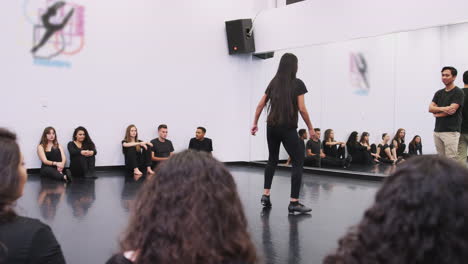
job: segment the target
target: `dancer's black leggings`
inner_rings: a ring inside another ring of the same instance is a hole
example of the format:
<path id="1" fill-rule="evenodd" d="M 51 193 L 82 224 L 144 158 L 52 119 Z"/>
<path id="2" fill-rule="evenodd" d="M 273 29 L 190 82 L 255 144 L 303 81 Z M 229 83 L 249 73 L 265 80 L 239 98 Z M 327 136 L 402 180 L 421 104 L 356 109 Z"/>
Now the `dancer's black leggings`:
<path id="1" fill-rule="evenodd" d="M 141 152 L 137 152 L 135 147 L 129 147 L 125 156 L 125 161 L 126 167 L 128 170 L 132 170 L 136 168 L 143 169 L 146 167 L 151 166 L 151 150 L 147 150 L 143 148 L 141 148 Z"/>
<path id="2" fill-rule="evenodd" d="M 268 163 L 265 169 L 264 180 L 264 189 L 271 189 L 272 181 L 279 158 L 280 145 L 282 144 L 291 158 L 292 169 L 291 182 L 291 198 L 297 199 L 299 196 L 302 178 L 304 155 L 304 151 L 303 142 L 301 142 L 295 128 L 277 127 L 269 127 L 267 129 L 267 138 L 269 153 Z"/>

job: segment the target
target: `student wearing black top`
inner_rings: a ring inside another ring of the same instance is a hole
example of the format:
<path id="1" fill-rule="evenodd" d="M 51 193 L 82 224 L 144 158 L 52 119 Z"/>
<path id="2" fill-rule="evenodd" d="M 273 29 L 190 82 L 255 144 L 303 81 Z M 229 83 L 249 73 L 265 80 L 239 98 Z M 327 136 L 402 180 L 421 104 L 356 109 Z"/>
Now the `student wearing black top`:
<path id="1" fill-rule="evenodd" d="M 345 159 L 345 142 L 336 141 L 334 137 L 334 131 L 331 129 L 327 129 L 324 134 L 323 147 L 323 151 L 327 156 L 336 158 Z"/>
<path id="2" fill-rule="evenodd" d="M 391 136 L 386 133 L 385 132 L 382 136 L 382 141 L 377 147 L 377 154 L 379 158 L 379 161 L 389 164 L 396 164 L 397 162 L 397 157 L 395 156 L 391 146 L 389 146 L 390 137 Z"/>
<path id="3" fill-rule="evenodd" d="M 309 138 L 306 129 L 300 129 L 299 128 L 298 133 L 299 138 L 303 144 L 301 144 L 301 146 L 303 149 L 304 157 L 307 158 L 306 144 L 306 140 Z M 288 159 L 285 165 L 291 165 L 291 157 L 288 157 Z"/>
<path id="4" fill-rule="evenodd" d="M 206 133 L 206 129 L 203 127 L 198 127 L 196 131 L 195 138 L 192 138 L 189 143 L 189 149 L 200 151 L 204 151 L 210 153 L 213 151 L 212 143 L 211 139 L 205 137 Z"/>
<path id="5" fill-rule="evenodd" d="M 314 131 L 315 133 L 313 137 L 307 141 L 306 146 L 306 156 L 304 161 L 304 165 L 306 166 L 317 167 L 321 167 L 321 151 L 320 130 L 319 128 L 315 128 Z"/>
<path id="6" fill-rule="evenodd" d="M 434 138 L 436 149 L 438 154 L 453 159 L 457 159 L 458 153 L 458 145 L 462 120 L 462 110 L 464 102 L 464 92 L 454 84 L 454 82 L 457 76 L 457 70 L 452 67 L 444 67 L 442 70 L 442 81 L 445 85 L 445 88 L 436 92 L 429 107 L 429 112 L 433 113 L 433 114 L 436 119 L 434 133 Z"/>
<path id="7" fill-rule="evenodd" d="M 369 142 L 370 134 L 367 132 L 363 132 L 359 141 L 359 143 L 367 148 L 367 150 L 374 160 L 374 162 L 379 163 L 379 159 L 378 161 L 379 156 L 377 154 L 377 146 L 374 144 L 371 145 Z M 369 148 L 370 146 L 370 150 Z"/>
<path id="8" fill-rule="evenodd" d="M 95 156 L 97 155 L 97 151 L 94 143 L 90 137 L 86 128 L 80 126 L 75 129 L 73 136 L 73 141 L 69 142 L 67 147 L 70 154 L 70 168 L 72 175 L 77 176 L 93 178 L 95 170 Z"/>
<path id="9" fill-rule="evenodd" d="M 364 146 L 359 143 L 358 132 L 354 131 L 350 134 L 350 135 L 347 141 L 346 145 L 348 153 L 352 158 L 351 164 L 356 164 L 367 165 L 374 164 L 372 156 L 370 153 L 371 147 L 369 146 Z"/>
<path id="10" fill-rule="evenodd" d="M 307 149 L 307 155 L 304 164 L 315 167 L 321 167 L 322 165 L 327 166 L 340 167 L 345 168 L 349 167 L 351 161 L 351 157 L 345 159 L 341 159 L 333 157 L 328 156 L 323 152 L 322 145 L 320 139 L 321 132 L 319 128 L 314 128 L 315 134 L 313 138 L 307 142 L 306 151 Z"/>
<path id="11" fill-rule="evenodd" d="M 423 155 L 422 150 L 422 141 L 420 136 L 416 135 L 413 139 L 409 144 L 409 154 L 410 156 Z"/>
<path id="12" fill-rule="evenodd" d="M 308 114 L 304 100 L 304 95 L 307 91 L 305 85 L 301 80 L 296 78 L 298 66 L 298 61 L 296 56 L 290 53 L 286 53 L 282 57 L 276 74 L 269 84 L 256 109 L 253 125 L 250 134 L 255 135 L 258 130 L 258 120 L 263 110 L 268 102 L 267 133 L 267 138 L 269 153 L 268 163 L 265 169 L 264 191 L 261 200 L 262 205 L 266 207 L 271 207 L 270 192 L 272 182 L 279 158 L 280 145 L 282 143 L 292 160 L 290 205 L 288 207 L 289 213 L 299 212 L 304 213 L 312 210 L 299 203 L 299 196 L 302 178 L 304 156 L 302 144 L 297 135 L 298 111 L 299 111 L 308 128 L 310 138 L 314 135 L 313 127 Z"/>
<path id="13" fill-rule="evenodd" d="M 465 71 L 463 75 L 464 88 L 462 90 L 464 93 L 464 101 L 463 105 L 465 106 L 462 110 L 462 117 L 461 132 L 459 140 L 458 151 L 458 160 L 465 166 L 467 162 L 468 136 L 468 84 L 468 71 Z"/>
<path id="14" fill-rule="evenodd" d="M 171 264 L 175 263 L 192 264 L 210 263 L 223 264 L 258 264 L 255 248 L 248 231 L 248 225 L 234 179 L 227 168 L 208 153 L 186 150 L 172 157 L 159 165 L 158 176 L 149 178 L 142 187 L 132 207 L 129 223 L 120 243 L 120 248 L 118 253 L 108 260 L 108 264 L 134 263 Z"/>
<path id="15" fill-rule="evenodd" d="M 137 129 L 135 125 L 129 125 L 126 130 L 125 138 L 122 141 L 122 150 L 124 154 L 125 158 L 125 165 L 127 169 L 133 171 L 134 176 L 140 177 L 143 173 L 141 171 L 146 169 L 146 172 L 150 175 L 155 174 L 151 167 L 151 152 L 150 148 L 154 145 L 151 143 L 142 141 L 138 139 L 138 134 Z"/>
<path id="16" fill-rule="evenodd" d="M 401 128 L 399 128 L 396 133 L 392 141 L 391 146 L 393 154 L 394 157 L 401 158 L 407 158 L 409 154 L 405 153 L 406 148 L 405 139 L 406 133 L 405 129 Z"/>
<path id="17" fill-rule="evenodd" d="M 40 172 L 41 176 L 49 178 L 56 180 L 69 182 L 72 181 L 72 176 L 70 170 L 65 170 L 66 158 L 62 146 L 58 142 L 56 134 L 56 130 L 52 127 L 46 127 L 43 132 L 41 138 L 40 143 L 37 148 L 37 152 L 39 157 L 42 162 Z"/>
<path id="18" fill-rule="evenodd" d="M 151 158 L 153 162 L 153 167 L 156 167 L 159 163 L 168 159 L 169 159 L 169 157 L 173 155 L 174 149 L 171 141 L 167 139 L 168 129 L 167 130 L 167 125 L 163 124 L 162 124 L 158 126 L 158 137 L 152 140 L 151 141 L 151 142 L 153 146 L 151 150 L 152 151 Z"/>
<path id="19" fill-rule="evenodd" d="M 5 129 L 0 129 L 0 236 L 1 248 L 3 251 L 3 263 L 13 264 L 40 264 L 45 263 L 64 264 L 65 260 L 63 256 L 61 248 L 56 239 L 49 226 L 37 220 L 17 215 L 13 209 L 15 201 L 23 195 L 24 184 L 27 182 L 27 173 L 19 147 L 16 141 L 16 135 Z"/>

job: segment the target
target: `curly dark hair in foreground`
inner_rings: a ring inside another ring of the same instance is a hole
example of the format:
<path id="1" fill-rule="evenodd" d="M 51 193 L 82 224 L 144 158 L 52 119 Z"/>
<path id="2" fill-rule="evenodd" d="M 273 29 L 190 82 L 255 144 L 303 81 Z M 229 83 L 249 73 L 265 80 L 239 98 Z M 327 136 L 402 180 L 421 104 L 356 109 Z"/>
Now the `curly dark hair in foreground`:
<path id="1" fill-rule="evenodd" d="M 160 263 L 183 264 L 211 264 L 230 263 L 238 261 L 242 263 L 257 263 L 256 255 L 254 246 L 247 231 L 247 223 L 239 197 L 234 179 L 224 165 L 217 161 L 208 154 L 190 151 L 184 151 L 163 162 L 158 169 L 157 174 L 146 182 L 136 200 L 128 228 L 121 243 L 121 251 L 137 251 L 136 264 Z"/>
<path id="2" fill-rule="evenodd" d="M 365 213 L 361 222 L 339 241 L 339 248 L 335 253 L 325 258 L 324 263 L 329 264 L 437 264 L 445 263 L 456 264 L 466 263 L 468 259 L 468 170 L 455 162 L 438 156 L 421 156 L 412 158 L 401 165 L 392 176 L 388 177 L 376 195 L 375 202 Z"/>

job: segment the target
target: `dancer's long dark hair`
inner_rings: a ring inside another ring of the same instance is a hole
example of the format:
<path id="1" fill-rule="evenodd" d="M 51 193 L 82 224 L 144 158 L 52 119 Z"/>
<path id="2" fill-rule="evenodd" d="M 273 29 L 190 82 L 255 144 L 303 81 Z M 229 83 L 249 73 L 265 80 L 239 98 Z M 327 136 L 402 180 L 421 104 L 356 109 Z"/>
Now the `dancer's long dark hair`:
<path id="1" fill-rule="evenodd" d="M 0 222 L 7 222 L 13 219 L 17 215 L 12 208 L 12 204 L 20 197 L 20 180 L 19 167 L 21 160 L 21 156 L 19 147 L 16 141 L 16 135 L 6 129 L 0 128 Z"/>
<path id="2" fill-rule="evenodd" d="M 40 144 L 44 149 L 44 151 L 46 151 L 48 142 L 47 135 L 48 134 L 52 131 L 54 132 L 55 136 L 53 141 L 53 145 L 52 148 L 57 148 L 59 147 L 59 143 L 58 142 L 56 130 L 53 127 L 49 126 L 50 127 L 46 127 L 43 132 L 41 137 Z"/>
<path id="3" fill-rule="evenodd" d="M 395 142 L 396 140 L 398 144 L 402 144 L 406 141 L 405 140 L 406 133 L 405 132 L 405 136 L 402 137 L 401 139 L 400 136 L 401 131 L 405 131 L 406 132 L 405 129 L 401 128 L 399 128 L 396 133 L 393 139 Z"/>
<path id="4" fill-rule="evenodd" d="M 142 188 L 136 200 L 127 230 L 121 243 L 121 251 L 135 251 L 137 255 L 135 264 L 166 263 L 177 264 L 213 264 L 237 262 L 253 264 L 257 263 L 255 249 L 247 230 L 247 223 L 234 180 L 225 166 L 207 154 L 188 150 L 173 156 L 167 161 L 161 164 L 155 176 L 149 179 Z"/>
<path id="5" fill-rule="evenodd" d="M 91 150 L 95 149 L 95 145 L 90 136 L 89 135 L 88 131 L 84 127 L 80 126 L 74 130 L 73 136 L 73 140 L 76 141 L 77 139 L 77 135 L 79 131 L 83 131 L 85 135 L 85 138 L 82 144 L 82 148 L 86 150 Z"/>
<path id="6" fill-rule="evenodd" d="M 267 120 L 268 124 L 275 125 L 282 125 L 288 123 L 295 118 L 295 111 L 298 110 L 294 108 L 293 99 L 296 76 L 298 65 L 298 58 L 293 54 L 289 53 L 285 53 L 282 57 L 276 74 L 269 84 L 267 90 L 268 100 L 268 112 L 269 112 Z"/>
<path id="7" fill-rule="evenodd" d="M 363 132 L 361 135 L 359 142 L 362 144 L 364 144 L 364 143 L 368 145 L 369 145 L 369 139 L 365 140 L 367 139 L 364 139 L 370 135 L 368 132 Z"/>
<path id="8" fill-rule="evenodd" d="M 365 212 L 362 221 L 339 241 L 339 249 L 324 260 L 325 264 L 437 264 L 443 263 L 458 264 L 466 263 L 468 259 L 468 170 L 456 162 L 442 157 L 434 156 L 419 156 L 410 159 L 399 166 L 395 173 L 386 179 L 383 185 L 376 195 L 374 204 Z"/>
<path id="9" fill-rule="evenodd" d="M 334 142 L 335 141 L 334 138 L 331 138 L 331 132 L 334 130 L 330 129 L 326 129 L 324 133 L 324 142 L 329 142 L 330 139 L 330 142 Z"/>

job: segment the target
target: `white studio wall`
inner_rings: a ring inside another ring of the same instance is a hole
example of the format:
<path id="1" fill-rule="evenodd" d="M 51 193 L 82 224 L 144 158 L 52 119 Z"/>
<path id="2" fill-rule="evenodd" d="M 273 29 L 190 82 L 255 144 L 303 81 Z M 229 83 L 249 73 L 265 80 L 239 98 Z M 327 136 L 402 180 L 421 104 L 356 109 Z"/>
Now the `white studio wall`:
<path id="1" fill-rule="evenodd" d="M 39 13 L 55 2 L 46 0 L 25 0 L 21 1 L 5 1 L 0 4 L 0 15 L 3 21 L 0 25 L 3 41 L 0 55 L 2 59 L 0 85 L 3 100 L 0 106 L 0 126 L 7 127 L 17 132 L 28 168 L 40 168 L 40 162 L 35 152 L 43 129 L 50 124 L 56 128 L 59 141 L 64 147 L 71 139 L 74 128 L 81 124 L 87 128 L 98 147 L 97 166 L 123 165 L 123 158 L 120 142 L 123 138 L 126 126 L 133 123 L 138 127 L 140 139 L 149 140 L 157 136 L 156 127 L 163 122 L 169 126 L 169 137 L 173 142 L 177 152 L 185 149 L 197 126 L 204 125 L 208 129 L 207 136 L 214 140 L 214 155 L 223 161 L 249 160 L 249 124 L 250 102 L 248 96 L 251 85 L 251 56 L 228 57 L 224 21 L 254 16 L 254 8 L 251 1 L 152 1 L 147 0 L 127 1 L 98 1 L 70 0 L 67 4 L 81 6 L 84 10 L 76 9 L 71 23 L 81 24 L 82 32 L 75 26 L 72 30 L 76 31 L 65 39 L 74 45 L 84 40 L 84 47 L 71 46 L 73 50 L 66 50 L 47 65 L 40 59 L 34 60 L 31 52 L 34 23 L 40 24 Z M 46 44 L 40 56 L 62 44 L 58 38 L 55 44 Z M 68 11 L 74 6 L 66 6 Z M 73 20 L 77 16 L 82 20 Z"/>
<path id="2" fill-rule="evenodd" d="M 304 80 L 309 92 L 305 97 L 314 126 L 323 129 L 332 128 L 335 132 L 335 138 L 340 141 L 345 141 L 353 130 L 360 132 L 366 131 L 371 134 L 371 143 L 379 143 L 382 133 L 389 133 L 392 137 L 398 128 L 404 128 L 407 132 L 406 142 L 410 141 L 414 135 L 422 136 L 425 154 L 436 153 L 432 137 L 435 121 L 432 114 L 428 113 L 428 106 L 435 92 L 443 87 L 440 75 L 442 67 L 448 65 L 454 66 L 460 71 L 456 84 L 463 88 L 462 77 L 463 72 L 468 69 L 468 52 L 463 44 L 467 42 L 468 23 L 462 24 L 391 34 L 375 37 L 307 47 L 277 52 L 272 60 L 257 62 L 258 76 L 255 80 L 255 87 L 252 93 L 254 107 L 275 73 L 281 57 L 285 52 L 295 53 L 299 60 L 298 78 Z M 261 121 L 260 137 L 251 138 L 251 160 L 265 160 L 268 156 L 265 134 L 265 115 Z M 368 87 L 363 86 L 363 81 L 357 82 L 352 56 L 360 53 L 365 58 Z M 286 159 L 287 155 L 283 149 L 281 158 Z M 305 124 L 301 121 L 298 128 L 305 128 Z"/>
<path id="3" fill-rule="evenodd" d="M 259 15 L 256 21 L 255 32 L 257 38 L 256 48 L 259 53 L 277 50 L 303 47 L 313 45 L 344 41 L 393 33 L 459 23 L 468 21 L 468 16 L 465 11 L 468 7 L 468 1 L 460 0 L 447 0 L 441 6 L 440 2 L 419 0 L 406 1 L 402 0 L 388 1 L 358 0 L 349 1 L 345 0 L 331 0 L 327 1 L 305 1 L 279 8 L 266 10 Z"/>

